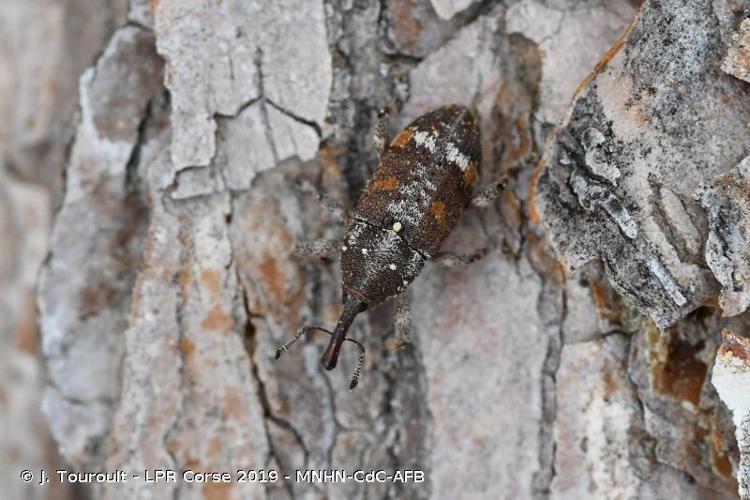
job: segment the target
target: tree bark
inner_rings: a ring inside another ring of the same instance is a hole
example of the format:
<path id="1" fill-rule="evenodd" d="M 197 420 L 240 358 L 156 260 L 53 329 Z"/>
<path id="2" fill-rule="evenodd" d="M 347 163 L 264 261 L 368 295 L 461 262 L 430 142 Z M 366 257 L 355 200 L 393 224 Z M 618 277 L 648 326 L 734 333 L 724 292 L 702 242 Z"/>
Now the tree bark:
<path id="1" fill-rule="evenodd" d="M 745 402 L 734 388 L 748 377 L 733 363 L 748 331 L 748 148 L 750 113 L 744 40 L 750 3 L 715 0 L 622 2 L 453 0 L 222 0 L 131 0 L 129 5 L 108 2 L 96 43 L 86 40 L 87 56 L 75 51 L 80 81 L 44 107 L 54 117 L 26 142 L 17 139 L 28 123 L 18 119 L 2 130 L 2 179 L 0 231 L 11 251 L 0 260 L 2 303 L 3 358 L 28 365 L 23 384 L 6 383 L 8 423 L 34 417 L 72 471 L 157 470 L 230 472 L 232 483 L 144 482 L 90 485 L 95 498 L 732 498 L 747 493 L 750 432 Z M 293 185 L 304 178 L 349 208 L 377 164 L 372 135 L 379 108 L 393 107 L 393 132 L 432 108 L 452 102 L 472 106 L 481 118 L 483 160 L 479 185 L 507 175 L 508 187 L 490 208 L 467 211 L 444 248 L 461 254 L 489 247 L 488 256 L 462 269 L 429 265 L 410 288 L 413 344 L 398 348 L 391 302 L 358 316 L 349 334 L 368 348 L 359 387 L 347 390 L 358 352 L 344 348 L 336 371 L 323 371 L 318 360 L 327 339 L 308 337 L 275 361 L 272 354 L 305 323 L 333 328 L 342 309 L 338 259 L 303 260 L 293 255 L 296 241 L 343 236 L 343 226 Z M 50 490 L 19 484 L 18 470 L 53 466 L 39 456 L 46 440 L 30 424 L 18 431 L 25 453 L 3 459 L 18 498 L 42 498 Z M 422 470 L 425 481 L 325 482 L 297 480 L 297 471 Z M 30 296 L 36 286 L 40 345 L 19 346 L 18 338 L 35 338 L 33 302 L 17 298 L 17 289 Z M 281 477 L 265 482 L 236 480 L 238 470 L 275 471 Z M 0 87 L 8 109 L 24 110 L 15 86 Z M 58 103 L 65 97 L 79 102 L 74 131 L 59 124 L 74 113 Z M 57 154 L 45 156 L 27 145 L 45 143 Z M 44 63 L 55 56 L 34 51 L 30 56 Z M 70 59 L 78 46 L 72 43 L 61 50 Z M 37 417 L 37 398 L 47 420 Z M 64 167 L 63 185 L 53 180 Z"/>

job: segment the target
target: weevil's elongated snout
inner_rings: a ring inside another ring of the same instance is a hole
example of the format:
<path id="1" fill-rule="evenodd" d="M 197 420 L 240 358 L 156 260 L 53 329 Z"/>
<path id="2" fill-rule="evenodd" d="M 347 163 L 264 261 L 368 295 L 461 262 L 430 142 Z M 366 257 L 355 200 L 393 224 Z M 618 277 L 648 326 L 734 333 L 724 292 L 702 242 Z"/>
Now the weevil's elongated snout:
<path id="1" fill-rule="evenodd" d="M 321 359 L 321 363 L 326 370 L 333 370 L 336 366 L 339 354 L 347 333 L 357 314 L 358 314 L 366 309 L 366 304 L 349 295 L 344 305 L 343 311 L 324 354 Z"/>

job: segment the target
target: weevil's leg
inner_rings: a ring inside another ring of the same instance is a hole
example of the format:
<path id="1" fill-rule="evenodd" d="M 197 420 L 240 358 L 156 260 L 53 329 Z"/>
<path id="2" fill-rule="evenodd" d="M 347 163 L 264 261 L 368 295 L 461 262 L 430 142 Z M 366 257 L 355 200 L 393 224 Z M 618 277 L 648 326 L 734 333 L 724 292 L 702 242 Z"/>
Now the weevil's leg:
<path id="1" fill-rule="evenodd" d="M 409 292 L 408 290 L 397 296 L 395 310 L 395 319 L 394 317 L 396 339 L 399 341 L 400 345 L 411 343 L 411 312 Z"/>
<path id="2" fill-rule="evenodd" d="M 310 182 L 304 179 L 298 179 L 295 184 L 295 187 L 302 193 L 314 196 L 325 210 L 326 210 L 335 216 L 338 220 L 347 221 L 348 217 L 346 210 L 342 207 L 338 201 L 322 193 Z"/>
<path id="3" fill-rule="evenodd" d="M 507 178 L 503 178 L 502 180 L 494 182 L 482 189 L 471 198 L 471 206 L 479 208 L 488 206 L 504 189 L 507 182 Z"/>
<path id="4" fill-rule="evenodd" d="M 439 265 L 449 268 L 463 267 L 477 261 L 485 256 L 488 252 L 488 248 L 481 248 L 470 254 L 459 255 L 447 252 L 440 252 L 434 255 L 432 261 L 433 262 Z"/>
<path id="5" fill-rule="evenodd" d="M 294 254 L 300 257 L 309 258 L 318 258 L 332 256 L 340 250 L 340 241 L 336 240 L 319 239 L 315 240 L 301 241 L 296 244 Z"/>
<path id="6" fill-rule="evenodd" d="M 373 142 L 379 158 L 381 157 L 390 141 L 390 133 L 389 120 L 390 110 L 386 107 L 379 110 L 374 130 Z"/>

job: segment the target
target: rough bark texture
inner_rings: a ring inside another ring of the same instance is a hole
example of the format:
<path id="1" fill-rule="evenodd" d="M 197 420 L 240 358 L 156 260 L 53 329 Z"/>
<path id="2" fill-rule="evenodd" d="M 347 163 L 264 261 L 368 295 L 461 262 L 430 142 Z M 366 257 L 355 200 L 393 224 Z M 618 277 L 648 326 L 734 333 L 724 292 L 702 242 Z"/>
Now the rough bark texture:
<path id="1" fill-rule="evenodd" d="M 158 1 L 105 2 L 18 0 L 0 7 L 0 40 L 18 51 L 0 57 L 0 108 L 8 118 L 0 129 L 0 424 L 15 431 L 0 436 L 3 481 L 13 499 L 76 495 L 66 484 L 41 488 L 19 482 L 19 470 L 60 466 L 92 471 L 274 469 L 283 474 L 302 469 L 423 469 L 424 483 L 318 483 L 314 482 L 107 484 L 86 488 L 97 498 L 732 498 L 748 489 L 747 369 L 736 360 L 747 359 L 750 214 L 748 171 L 750 104 L 746 62 L 749 3 L 712 0 L 625 2 L 621 0 L 406 0 Z M 333 327 L 340 312 L 340 273 L 337 260 L 304 261 L 292 255 L 297 240 L 342 237 L 342 225 L 292 186 L 305 177 L 349 208 L 377 162 L 371 136 L 378 108 L 394 107 L 393 129 L 433 108 L 451 102 L 474 106 L 481 118 L 483 160 L 480 184 L 508 175 L 509 187 L 489 209 L 468 211 L 444 248 L 461 253 L 491 247 L 487 257 L 462 270 L 428 266 L 411 288 L 413 344 L 399 350 L 389 302 L 359 317 L 350 333 L 369 349 L 358 389 L 347 390 L 356 352 L 345 350 L 334 372 L 322 371 L 320 338 L 306 339 L 276 362 L 271 355 L 305 322 Z M 82 32 L 72 19 L 93 14 Z"/>
<path id="2" fill-rule="evenodd" d="M 738 337 L 730 331 L 725 331 L 722 344 L 719 350 L 713 372 L 712 381 L 722 399 L 732 412 L 740 454 L 740 461 L 738 472 L 739 493 L 742 498 L 750 498 L 750 393 L 747 389 L 750 384 L 750 341 L 746 338 Z"/>

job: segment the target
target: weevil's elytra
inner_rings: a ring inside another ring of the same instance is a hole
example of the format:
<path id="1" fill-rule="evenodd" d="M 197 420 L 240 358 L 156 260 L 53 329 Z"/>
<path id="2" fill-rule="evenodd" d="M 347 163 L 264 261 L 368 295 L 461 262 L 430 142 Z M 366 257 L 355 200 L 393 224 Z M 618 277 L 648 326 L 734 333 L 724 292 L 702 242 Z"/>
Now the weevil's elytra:
<path id="1" fill-rule="evenodd" d="M 388 144 L 385 137 L 376 137 L 376 144 L 380 146 L 380 164 L 367 183 L 350 215 L 349 222 L 341 248 L 342 289 L 344 300 L 343 311 L 323 356 L 322 364 L 329 371 L 336 366 L 339 353 L 347 332 L 357 314 L 403 292 L 421 271 L 426 261 L 438 252 L 442 243 L 456 225 L 462 212 L 470 203 L 481 159 L 479 120 L 468 108 L 456 104 L 436 109 L 414 120 Z M 277 356 L 289 346 L 291 342 L 278 351 Z M 351 386 L 357 385 L 356 374 Z"/>

